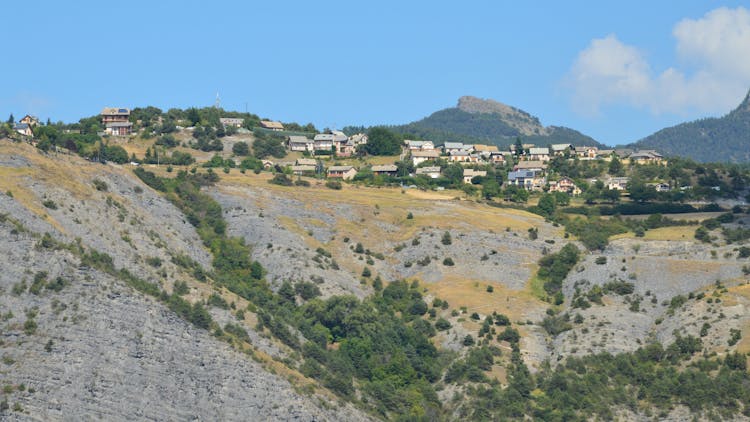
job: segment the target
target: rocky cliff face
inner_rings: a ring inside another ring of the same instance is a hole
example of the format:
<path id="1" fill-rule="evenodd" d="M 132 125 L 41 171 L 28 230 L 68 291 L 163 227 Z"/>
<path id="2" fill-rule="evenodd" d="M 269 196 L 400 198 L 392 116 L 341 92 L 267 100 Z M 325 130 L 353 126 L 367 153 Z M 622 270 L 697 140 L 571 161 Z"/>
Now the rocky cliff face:
<path id="1" fill-rule="evenodd" d="M 126 169 L 89 163 L 72 156 L 43 157 L 28 146 L 2 144 L 0 150 L 3 178 L 0 206 L 0 351 L 4 401 L 11 409 L 2 410 L 2 420 L 366 420 L 370 418 L 349 406 L 341 406 L 330 394 L 302 393 L 298 384 L 289 383 L 292 371 L 272 373 L 272 355 L 279 359 L 287 356 L 285 348 L 252 329 L 253 314 L 244 323 L 223 309 L 210 308 L 213 318 L 223 326 L 227 321 L 244 326 L 252 345 L 246 354 L 183 320 L 161 303 L 134 290 L 122 280 L 107 273 L 81 265 L 78 247 L 111 255 L 115 267 L 124 269 L 171 292 L 174 282 L 185 281 L 190 287 L 189 300 L 198 300 L 211 292 L 207 285 L 193 278 L 192 271 L 177 263 L 186 260 L 208 271 L 211 267 L 211 258 L 194 229 L 171 203 L 141 183 Z M 51 245 L 41 246 L 44 233 L 50 234 Z M 103 182 L 107 187 L 97 191 L 92 181 Z M 72 245 L 70 251 L 59 245 Z"/>

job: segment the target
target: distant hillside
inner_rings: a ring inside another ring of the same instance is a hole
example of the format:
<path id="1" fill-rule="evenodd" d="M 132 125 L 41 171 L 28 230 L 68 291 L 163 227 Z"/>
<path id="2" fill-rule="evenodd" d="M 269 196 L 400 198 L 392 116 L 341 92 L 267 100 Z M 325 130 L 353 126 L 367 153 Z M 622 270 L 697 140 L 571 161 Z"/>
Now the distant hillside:
<path id="1" fill-rule="evenodd" d="M 667 155 L 675 155 L 688 157 L 701 162 L 750 162 L 750 92 L 737 108 L 721 118 L 707 118 L 681 124 L 661 130 L 631 145 L 636 148 L 649 149 L 655 149 Z"/>
<path id="2" fill-rule="evenodd" d="M 524 111 L 493 100 L 464 96 L 459 99 L 456 107 L 440 110 L 425 118 L 415 122 L 392 127 L 396 132 L 432 140 L 438 143 L 448 141 L 461 141 L 467 143 L 488 143 L 500 146 L 507 146 L 515 142 L 515 137 L 521 137 L 523 141 L 543 145 L 554 143 L 570 143 L 578 145 L 586 145 L 603 146 L 592 138 L 572 129 L 552 126 L 546 127 L 541 124 L 538 118 Z"/>

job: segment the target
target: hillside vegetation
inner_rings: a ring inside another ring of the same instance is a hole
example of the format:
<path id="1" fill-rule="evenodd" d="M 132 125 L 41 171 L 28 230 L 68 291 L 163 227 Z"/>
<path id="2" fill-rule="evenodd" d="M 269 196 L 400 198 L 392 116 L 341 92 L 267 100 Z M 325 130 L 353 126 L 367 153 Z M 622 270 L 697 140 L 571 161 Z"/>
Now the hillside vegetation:
<path id="1" fill-rule="evenodd" d="M 3 343 L 0 348 L 6 374 L 0 412 L 12 418 L 56 419 L 60 414 L 116 420 L 184 416 L 206 419 L 427 420 L 492 420 L 532 418 L 566 420 L 703 416 L 735 417 L 750 410 L 746 361 L 750 298 L 746 283 L 749 256 L 741 212 L 690 224 L 704 231 L 703 240 L 674 233 L 668 242 L 658 229 L 668 221 L 652 218 L 638 226 L 654 236 L 628 236 L 634 224 L 614 218 L 609 224 L 593 215 L 573 218 L 564 228 L 556 223 L 562 209 L 548 206 L 544 195 L 532 211 L 547 213 L 546 218 L 523 210 L 491 206 L 459 192 L 446 194 L 344 183 L 336 190 L 311 177 L 290 186 L 273 185 L 274 171 L 228 168 L 222 173 L 198 166 L 170 171 L 163 165 L 126 166 L 94 163 L 73 155 L 47 153 L 22 143 L 1 142 L 0 231 L 4 271 L 0 276 Z M 574 239 L 589 230 L 615 234 L 601 251 Z M 153 388 L 137 414 L 128 403 Z"/>
<path id="2" fill-rule="evenodd" d="M 419 121 L 390 127 L 394 131 L 410 136 L 429 140 L 440 143 L 444 142 L 485 143 L 506 147 L 514 143 L 516 138 L 520 137 L 524 143 L 533 143 L 544 146 L 556 143 L 570 143 L 576 145 L 602 146 L 599 142 L 572 129 L 552 126 L 546 127 L 541 124 L 538 118 L 522 110 L 495 101 L 466 96 L 460 98 L 456 107 L 440 110 Z"/>
<path id="3" fill-rule="evenodd" d="M 705 118 L 663 129 L 633 144 L 633 147 L 644 149 L 657 149 L 666 155 L 687 157 L 700 162 L 726 162 L 743 163 L 750 162 L 750 92 L 744 101 L 734 110 L 721 118 Z"/>

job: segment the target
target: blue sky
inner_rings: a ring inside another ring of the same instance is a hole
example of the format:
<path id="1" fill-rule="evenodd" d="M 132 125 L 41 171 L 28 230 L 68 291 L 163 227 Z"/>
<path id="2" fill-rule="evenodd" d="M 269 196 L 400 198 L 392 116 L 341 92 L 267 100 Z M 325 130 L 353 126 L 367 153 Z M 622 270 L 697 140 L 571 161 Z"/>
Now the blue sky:
<path id="1" fill-rule="evenodd" d="M 0 116 L 31 114 L 67 122 L 98 113 L 103 106 L 155 106 L 163 108 L 213 105 L 217 90 L 224 109 L 253 112 L 276 120 L 314 123 L 319 127 L 407 123 L 454 104 L 462 94 L 495 99 L 537 115 L 545 125 L 569 126 L 608 144 L 631 142 L 666 126 L 701 117 L 723 115 L 740 102 L 750 87 L 750 12 L 737 1 L 629 1 L 625 2 L 557 1 L 436 1 L 320 2 L 298 1 L 130 1 L 117 4 L 90 1 L 68 2 L 30 0 L 6 15 L 0 31 L 7 48 L 0 83 Z"/>

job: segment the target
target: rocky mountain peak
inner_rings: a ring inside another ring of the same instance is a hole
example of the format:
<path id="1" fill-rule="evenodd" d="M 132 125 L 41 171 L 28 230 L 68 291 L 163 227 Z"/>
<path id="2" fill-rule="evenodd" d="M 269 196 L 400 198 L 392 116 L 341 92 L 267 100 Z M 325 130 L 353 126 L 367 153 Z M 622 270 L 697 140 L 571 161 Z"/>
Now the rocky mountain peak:
<path id="1" fill-rule="evenodd" d="M 523 135 L 543 135 L 547 134 L 547 130 L 540 122 L 538 118 L 524 111 L 497 101 L 490 99 L 486 99 L 470 96 L 461 96 L 458 101 L 457 108 L 462 111 L 473 114 L 496 114 L 508 125 L 517 129 Z"/>

